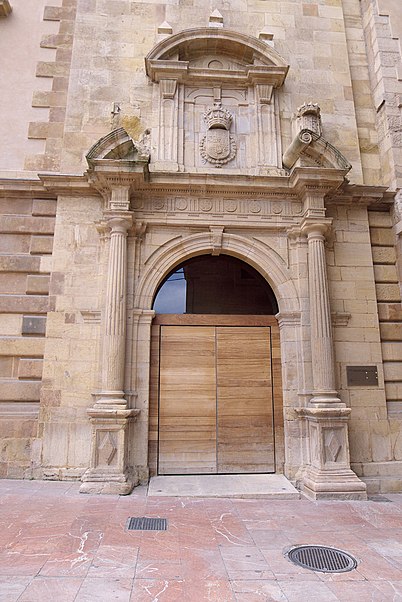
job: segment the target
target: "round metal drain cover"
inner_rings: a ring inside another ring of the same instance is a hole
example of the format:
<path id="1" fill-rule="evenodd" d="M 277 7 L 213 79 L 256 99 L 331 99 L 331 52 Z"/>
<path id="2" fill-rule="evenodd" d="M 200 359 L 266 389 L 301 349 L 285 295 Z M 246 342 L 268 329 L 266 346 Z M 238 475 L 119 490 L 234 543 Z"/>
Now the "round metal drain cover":
<path id="1" fill-rule="evenodd" d="M 316 571 L 322 572 L 335 573 L 347 572 L 356 568 L 357 562 L 351 555 L 338 549 L 322 546 L 307 545 L 295 547 L 287 553 L 288 558 L 294 563 L 302 567 Z"/>

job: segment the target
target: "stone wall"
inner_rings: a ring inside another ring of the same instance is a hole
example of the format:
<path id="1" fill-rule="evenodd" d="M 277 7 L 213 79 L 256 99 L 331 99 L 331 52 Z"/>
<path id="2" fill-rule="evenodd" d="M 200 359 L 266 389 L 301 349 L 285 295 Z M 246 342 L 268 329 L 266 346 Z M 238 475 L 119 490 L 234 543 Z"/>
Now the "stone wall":
<path id="1" fill-rule="evenodd" d="M 45 363 L 41 393 L 41 409 L 39 417 L 40 433 L 43 437 L 42 476 L 46 478 L 79 478 L 88 464 L 90 444 L 90 427 L 86 411 L 92 400 L 92 394 L 98 389 L 99 330 L 104 264 L 104 246 L 97 230 L 97 223 L 100 218 L 100 203 L 96 197 L 75 199 L 59 196 L 55 233 L 57 242 L 54 249 L 52 272 L 50 285 L 55 301 L 52 311 L 48 313 L 47 336 L 44 358 Z"/>
<path id="2" fill-rule="evenodd" d="M 0 462 L 2 476 L 15 477 L 31 477 L 36 464 L 40 463 L 38 421 L 47 315 L 53 306 L 49 293 L 54 227 L 56 208 L 56 200 L 49 198 L 32 198 L 32 194 L 17 193 L 11 188 L 5 196 L 0 198 L 0 374 L 1 453 Z"/>

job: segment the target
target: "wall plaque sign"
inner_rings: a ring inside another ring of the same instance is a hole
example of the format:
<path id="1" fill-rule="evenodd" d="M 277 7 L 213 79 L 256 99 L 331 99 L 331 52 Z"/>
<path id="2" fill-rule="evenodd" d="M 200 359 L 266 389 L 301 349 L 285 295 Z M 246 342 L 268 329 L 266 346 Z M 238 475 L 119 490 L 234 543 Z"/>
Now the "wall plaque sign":
<path id="1" fill-rule="evenodd" d="M 377 366 L 347 366 L 347 386 L 378 386 L 378 375 Z"/>

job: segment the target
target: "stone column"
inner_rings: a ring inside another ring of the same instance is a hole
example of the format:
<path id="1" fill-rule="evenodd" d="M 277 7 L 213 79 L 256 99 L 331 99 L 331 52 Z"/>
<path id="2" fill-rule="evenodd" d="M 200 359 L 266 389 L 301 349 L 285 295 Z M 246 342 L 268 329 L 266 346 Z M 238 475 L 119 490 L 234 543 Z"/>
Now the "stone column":
<path id="1" fill-rule="evenodd" d="M 101 391 L 97 404 L 105 404 L 109 405 L 126 406 L 127 402 L 124 398 L 124 378 L 126 331 L 126 302 L 127 268 L 127 231 L 132 222 L 132 216 L 127 212 L 119 214 L 112 212 L 107 221 L 110 231 L 110 242 L 103 326 L 103 345 L 101 365 Z"/>
<path id="2" fill-rule="evenodd" d="M 336 390 L 332 330 L 325 251 L 325 235 L 329 224 L 313 223 L 305 226 L 304 231 L 307 235 L 308 243 L 308 268 L 311 338 L 311 345 L 314 394 L 310 404 L 320 407 L 331 407 L 335 404 L 345 407 L 339 398 Z"/>
<path id="3" fill-rule="evenodd" d="M 335 369 L 329 296 L 325 252 L 325 234 L 329 227 L 328 220 L 306 219 L 303 225 L 303 231 L 308 240 L 308 268 L 313 387 L 312 396 L 307 407 L 298 410 L 299 416 L 307 421 L 308 427 L 310 459 L 302 480 L 302 487 L 305 494 L 314 499 L 322 498 L 333 499 L 366 499 L 366 486 L 353 472 L 350 467 L 348 432 L 348 421 L 351 410 L 341 401 L 336 389 Z"/>
<path id="4" fill-rule="evenodd" d="M 102 351 L 100 365 L 100 373 L 101 391 L 97 393 L 95 405 L 88 410 L 92 425 L 92 449 L 91 466 L 83 477 L 83 483 L 79 491 L 86 493 L 99 493 L 128 494 L 134 486 L 133 480 L 127 472 L 127 454 L 126 433 L 130 421 L 134 420 L 139 410 L 129 409 L 127 401 L 124 397 L 124 377 L 126 334 L 127 243 L 127 233 L 132 224 L 132 214 L 128 211 L 112 211 L 105 211 L 105 222 L 110 231 L 110 239 L 104 312 L 102 323 Z"/>

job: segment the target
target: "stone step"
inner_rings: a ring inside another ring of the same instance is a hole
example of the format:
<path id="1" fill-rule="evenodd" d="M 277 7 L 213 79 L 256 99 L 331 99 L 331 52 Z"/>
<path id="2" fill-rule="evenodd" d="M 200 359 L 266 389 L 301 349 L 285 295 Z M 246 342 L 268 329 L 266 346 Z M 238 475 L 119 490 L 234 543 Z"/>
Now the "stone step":
<path id="1" fill-rule="evenodd" d="M 261 498 L 284 499 L 300 499 L 300 493 L 288 480 L 283 474 L 235 474 L 231 475 L 200 475 L 156 476 L 151 478 L 148 489 L 148 497 L 198 497 L 221 498 Z"/>

